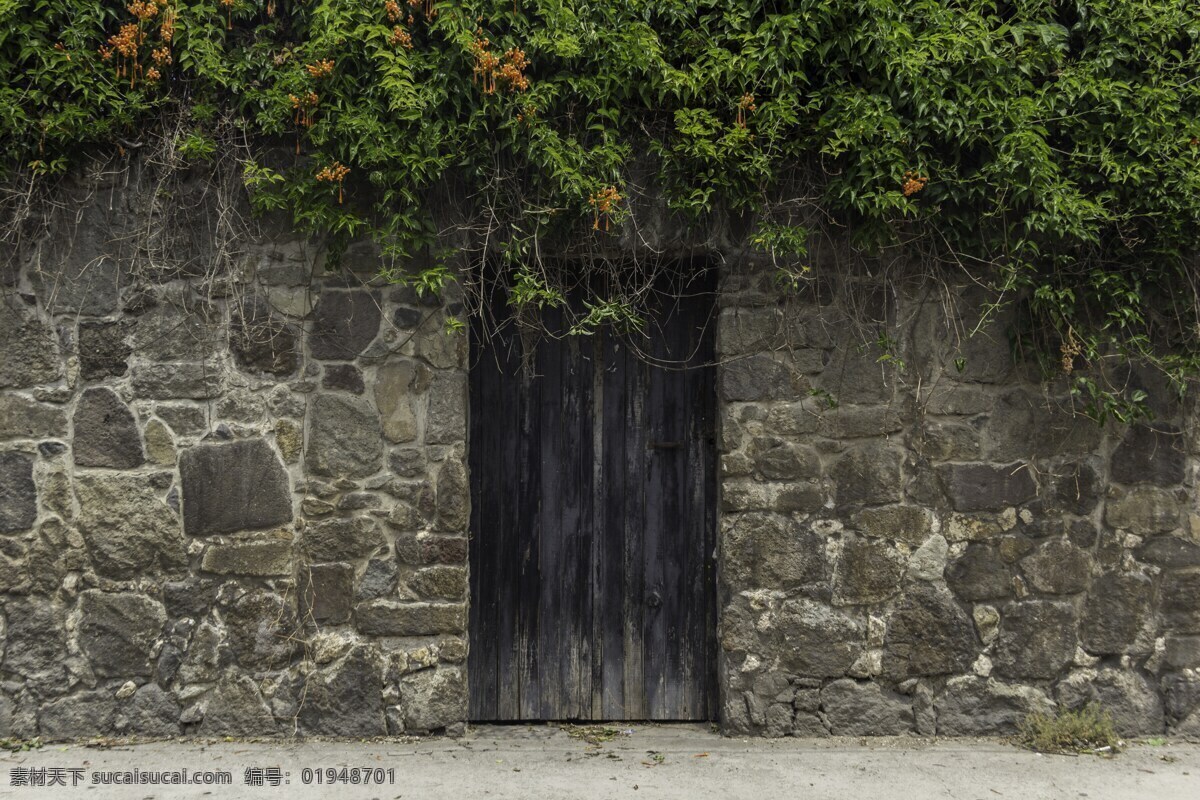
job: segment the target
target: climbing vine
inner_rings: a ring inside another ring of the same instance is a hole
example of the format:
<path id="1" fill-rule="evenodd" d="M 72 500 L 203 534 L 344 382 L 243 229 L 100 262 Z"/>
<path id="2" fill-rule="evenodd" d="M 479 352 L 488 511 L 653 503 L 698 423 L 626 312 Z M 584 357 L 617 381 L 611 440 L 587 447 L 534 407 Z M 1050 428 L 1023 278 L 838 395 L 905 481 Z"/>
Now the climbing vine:
<path id="1" fill-rule="evenodd" d="M 530 292 L 530 270 L 551 240 L 560 254 L 591 242 L 599 252 L 637 226 L 642 211 L 657 202 L 700 231 L 715 217 L 743 214 L 756 221 L 746 240 L 778 265 L 780 291 L 794 291 L 816 278 L 807 256 L 816 237 L 834 236 L 867 256 L 889 251 L 928 272 L 960 272 L 991 287 L 997 304 L 1020 303 L 1049 369 L 1086 383 L 1106 361 L 1149 361 L 1180 382 L 1197 372 L 1200 332 L 1196 257 L 1200 216 L 1200 6 L 1189 0 L 622 0 L 23 0 L 0 0 L 0 151 L 4 181 L 52 183 L 85 159 L 118 155 L 169 121 L 187 127 L 188 159 L 202 160 L 227 147 L 231 130 L 248 142 L 240 164 L 251 203 L 260 211 L 287 211 L 299 229 L 328 237 L 333 257 L 353 237 L 371 237 L 382 245 L 387 275 L 435 286 L 452 274 L 438 260 L 448 242 L 526 271 L 511 298 L 543 302 L 563 285 Z M 637 290 L 614 272 L 597 309 L 633 302 Z"/>

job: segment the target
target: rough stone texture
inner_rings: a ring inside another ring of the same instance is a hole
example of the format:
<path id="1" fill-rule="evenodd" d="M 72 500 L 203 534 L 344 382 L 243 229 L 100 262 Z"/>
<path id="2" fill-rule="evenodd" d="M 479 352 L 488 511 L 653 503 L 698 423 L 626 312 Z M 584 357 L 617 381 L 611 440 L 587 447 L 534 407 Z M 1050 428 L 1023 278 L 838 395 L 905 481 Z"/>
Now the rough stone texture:
<path id="1" fill-rule="evenodd" d="M 1167 425 L 1138 425 L 1131 428 L 1113 453 L 1111 463 L 1111 479 L 1122 484 L 1150 483 L 1159 486 L 1173 486 L 1182 483 L 1185 477 L 1187 458 L 1180 429 Z"/>
<path id="2" fill-rule="evenodd" d="M 36 315 L 35 311 L 23 305 L 20 300 L 5 293 L 4 297 L 0 298 L 0 352 L 5 356 L 0 361 L 0 388 L 24 388 L 56 381 L 63 374 L 63 365 L 59 357 L 55 336 L 50 326 Z"/>
<path id="3" fill-rule="evenodd" d="M 2 393 L 0 397 L 0 440 L 9 439 L 35 439 L 51 437 L 64 437 L 67 432 L 67 417 L 61 408 L 38 402 L 18 394 Z"/>
<path id="4" fill-rule="evenodd" d="M 976 464 L 948 464 L 939 468 L 939 473 L 952 506 L 955 510 L 964 512 L 987 511 L 1000 511 L 1008 507 L 1020 505 L 1035 497 L 1037 486 L 1026 464 L 1015 463 L 1001 466 Z"/>
<path id="5" fill-rule="evenodd" d="M 227 673 L 207 699 L 206 706 L 203 712 L 203 721 L 197 730 L 201 735 L 244 736 L 270 735 L 277 732 L 276 721 L 254 681 L 249 676 Z"/>
<path id="6" fill-rule="evenodd" d="M 311 566 L 300 572 L 299 593 L 302 615 L 318 623 L 341 623 L 349 620 L 352 610 L 353 585 L 354 573 L 353 568 L 348 564 L 324 564 Z"/>
<path id="7" fill-rule="evenodd" d="M 331 519 L 311 525 L 305 533 L 303 542 L 305 551 L 312 560 L 320 562 L 351 561 L 366 557 L 384 545 L 385 540 L 376 522 L 365 516 Z"/>
<path id="8" fill-rule="evenodd" d="M 96 590 L 82 592 L 79 603 L 81 618 L 77 634 L 80 648 L 87 656 L 96 675 L 106 677 L 148 676 L 152 672 L 151 649 L 167 619 L 166 612 L 161 604 L 143 595 L 128 593 L 107 594 Z"/>
<path id="9" fill-rule="evenodd" d="M 897 681 L 912 677 L 960 673 L 966 670 L 974 659 L 978 647 L 972 621 L 948 592 L 933 586 L 912 586 L 898 604 L 887 625 L 882 662 L 884 673 Z"/>
<path id="10" fill-rule="evenodd" d="M 107 691 L 86 691 L 49 702 L 40 709 L 38 716 L 39 732 L 50 741 L 100 736 L 109 733 L 112 729 L 116 714 L 117 702 Z"/>
<path id="11" fill-rule="evenodd" d="M 901 485 L 900 466 L 903 457 L 899 451 L 874 445 L 854 446 L 838 458 L 831 471 L 838 504 L 849 506 L 856 504 L 879 505 L 900 500 Z"/>
<path id="12" fill-rule="evenodd" d="M 1153 580 L 1143 573 L 1109 573 L 1096 580 L 1084 606 L 1080 629 L 1081 643 L 1088 652 L 1096 654 L 1118 654 L 1148 650 L 1148 642 L 1138 643 L 1152 615 Z"/>
<path id="13" fill-rule="evenodd" d="M 132 347 L 127 340 L 134 324 L 128 321 L 116 322 L 103 321 L 101 322 L 81 322 L 78 331 L 78 352 L 81 378 L 92 380 L 125 375 L 128 369 L 128 360 L 132 352 Z"/>
<path id="14" fill-rule="evenodd" d="M 466 675 L 464 669 L 453 667 L 440 667 L 432 670 L 426 670 L 403 677 L 400 683 L 405 700 L 404 707 L 404 723 L 406 731 L 416 733 L 438 731 L 459 723 L 466 717 Z"/>
<path id="15" fill-rule="evenodd" d="M 180 472 L 183 495 L 183 516 L 185 533 L 196 536 L 234 532 L 239 530 L 270 527 L 292 521 L 293 512 L 287 474 L 280 460 L 263 439 L 198 446 L 185 450 L 180 457 Z"/>
<path id="16" fill-rule="evenodd" d="M 82 223 L 14 254 L 0 312 L 0 735 L 284 735 L 300 733 L 361 736 L 460 730 L 466 719 L 469 516 L 467 337 L 443 335 L 441 321 L 462 309 L 453 286 L 444 299 L 370 287 L 378 250 L 352 242 L 338 271 L 326 270 L 322 246 L 264 224 L 264 238 L 235 241 L 240 269 L 210 276 L 217 257 L 206 213 L 182 215 L 131 171 L 129 180 L 71 178 L 79 206 L 56 216 Z M 782 301 L 769 268 L 732 256 L 720 268 L 716 439 L 720 459 L 718 668 L 726 730 L 767 735 L 1010 733 L 1027 712 L 1097 700 L 1112 707 L 1124 731 L 1200 733 L 1200 513 L 1195 494 L 1200 455 L 1196 407 L 1183 407 L 1146 374 L 1130 375 L 1130 385 L 1148 389 L 1156 418 L 1146 426 L 1102 428 L 1076 415 L 1062 381 L 1036 383 L 1037 371 L 1012 361 L 1010 317 L 990 322 L 973 338 L 954 336 L 978 323 L 978 296 L 950 285 L 934 297 L 858 277 L 852 289 L 830 281 Z M 184 249 L 147 267 L 128 226 L 148 208 Z M 173 196 L 203 200 L 206 177 L 185 178 Z"/>
<path id="17" fill-rule="evenodd" d="M 362 398 L 333 395 L 321 395 L 313 402 L 310 418 L 309 436 L 306 444 L 305 461 L 308 468 L 313 474 L 329 476 L 362 477 L 376 472 L 382 465 L 382 440 L 378 413 Z"/>
<path id="18" fill-rule="evenodd" d="M 945 571 L 945 579 L 955 594 L 963 600 L 976 601 L 1010 597 L 1014 591 L 1010 570 L 997 547 L 984 543 L 969 543 L 962 555 L 949 564 Z"/>
<path id="19" fill-rule="evenodd" d="M 322 378 L 322 387 L 326 389 L 346 391 L 355 394 L 362 394 L 365 390 L 363 375 L 359 368 L 351 364 L 335 364 L 326 366 Z"/>
<path id="20" fill-rule="evenodd" d="M 172 694 L 152 682 L 141 686 L 118 712 L 126 718 L 126 730 L 138 732 L 142 737 L 170 737 L 180 734 L 180 709 L 177 701 Z"/>
<path id="21" fill-rule="evenodd" d="M 844 676 L 861 655 L 866 643 L 865 627 L 858 616 L 831 608 L 824 604 L 807 600 L 799 599 L 784 601 L 773 626 L 778 633 L 779 650 L 783 666 L 788 672 L 805 677 L 820 678 Z"/>
<path id="22" fill-rule="evenodd" d="M 6 640 L 2 664 L 5 671 L 51 689 L 64 690 L 59 685 L 64 679 L 63 664 L 67 651 L 63 621 L 65 617 L 64 608 L 49 597 L 29 596 L 7 599 L 4 608 L 4 615 L 7 621 Z"/>
<path id="23" fill-rule="evenodd" d="M 233 313 L 230 334 L 230 348 L 240 366 L 248 370 L 279 376 L 286 376 L 295 373 L 299 363 L 299 344 L 296 330 L 272 313 L 268 304 L 260 298 L 249 298 Z"/>
<path id="24" fill-rule="evenodd" d="M 145 459 L 140 433 L 133 415 L 129 409 L 112 390 L 105 388 L 91 388 L 84 392 L 77 403 L 72 422 L 74 433 L 74 460 L 78 467 L 102 467 L 116 469 L 130 469 L 141 465 Z"/>
<path id="25" fill-rule="evenodd" d="M 293 605 L 289 600 L 265 590 L 256 590 L 245 594 L 233 603 L 225 612 L 225 622 L 228 629 L 228 641 L 237 661 L 243 666 L 252 670 L 284 669 L 299 650 L 301 643 L 298 638 L 298 623 Z"/>
<path id="26" fill-rule="evenodd" d="M 857 605 L 881 602 L 900 592 L 900 583 L 904 574 L 905 560 L 896 547 L 887 542 L 875 539 L 851 537 L 844 541 L 833 575 L 833 602 L 840 605 Z"/>
<path id="27" fill-rule="evenodd" d="M 725 580 L 734 585 L 786 589 L 823 580 L 826 571 L 824 546 L 821 536 L 804 529 L 799 523 L 787 517 L 772 514 L 748 513 L 735 518 L 723 538 Z"/>
<path id="28" fill-rule="evenodd" d="M 411 603 L 382 599 L 358 604 L 354 613 L 356 627 L 363 634 L 381 636 L 427 636 L 441 634 L 462 634 L 465 630 L 465 606 L 457 604 L 429 603 Z"/>
<path id="29" fill-rule="evenodd" d="M 382 692 L 382 669 L 364 648 L 356 648 L 336 664 L 322 668 L 308 678 L 304 702 L 299 711 L 298 720 L 303 731 L 312 734 L 332 736 L 366 737 L 387 735 L 387 729 Z M 415 702 L 417 692 L 407 693 Z"/>
<path id="30" fill-rule="evenodd" d="M 17 532 L 29 529 L 37 518 L 37 498 L 33 475 L 33 459 L 29 455 L 18 452 L 0 452 L 0 534 Z"/>
<path id="31" fill-rule="evenodd" d="M 1071 594 L 1081 592 L 1088 587 L 1091 570 L 1091 559 L 1088 554 L 1068 541 L 1060 539 L 1053 539 L 1043 543 L 1020 561 L 1021 568 L 1032 586 L 1038 591 L 1051 594 Z"/>
<path id="32" fill-rule="evenodd" d="M 1140 487 L 1123 491 L 1115 488 L 1110 494 L 1106 504 L 1105 519 L 1110 526 L 1139 535 L 1145 535 L 1174 530 L 1180 523 L 1180 505 L 1174 493 L 1163 489 L 1147 487 Z"/>
<path id="33" fill-rule="evenodd" d="M 376 373 L 374 393 L 382 422 L 383 433 L 390 442 L 408 442 L 414 440 L 418 435 L 417 418 L 413 390 L 419 382 L 428 382 L 428 371 L 411 361 L 391 361 L 379 367 Z"/>
<path id="34" fill-rule="evenodd" d="M 81 473 L 74 478 L 79 512 L 77 523 L 97 572 L 106 577 L 121 579 L 152 577 L 157 574 L 178 572 L 186 567 L 186 554 L 178 517 L 165 500 L 165 487 L 161 490 L 143 476 L 123 474 Z"/>
<path id="35" fill-rule="evenodd" d="M 362 291 L 326 291 L 321 293 L 313 314 L 313 322 L 309 337 L 309 349 L 313 357 L 318 359 L 347 360 L 358 356 L 378 334 L 381 317 L 381 299 L 378 293 Z"/>
<path id="36" fill-rule="evenodd" d="M 212 544 L 205 549 L 201 562 L 201 569 L 206 572 L 227 575 L 240 575 L 261 577 L 278 576 L 288 576 L 292 573 L 293 543 L 291 534 L 285 532 L 236 541 Z"/>
<path id="37" fill-rule="evenodd" d="M 934 703 L 937 735 L 953 736 L 1014 735 L 1030 713 L 1053 713 L 1055 705 L 1043 692 L 1033 687 L 1009 684 L 973 676 L 951 678 Z"/>
<path id="38" fill-rule="evenodd" d="M 143 435 L 146 457 L 150 463 L 161 466 L 171 466 L 175 464 L 176 456 L 174 441 L 167 426 L 159 420 L 153 419 L 147 423 Z"/>
<path id="39" fill-rule="evenodd" d="M 901 735 L 913 731 L 914 721 L 911 699 L 881 690 L 880 686 L 874 682 L 861 683 L 851 679 L 841 679 L 826 685 L 821 692 L 821 704 L 829 723 L 831 732 L 835 735 L 853 736 L 872 735 Z"/>
<path id="40" fill-rule="evenodd" d="M 1154 686 L 1142 675 L 1131 671 L 1105 668 L 1098 670 L 1081 670 L 1073 673 L 1055 687 L 1055 697 L 1063 709 L 1078 710 L 1090 703 L 1095 703 L 1111 715 L 1117 732 L 1124 736 L 1138 736 L 1164 733 L 1166 725 L 1163 702 Z"/>
<path id="41" fill-rule="evenodd" d="M 1076 646 L 1076 622 L 1074 608 L 1068 604 L 1043 600 L 1029 600 L 1006 604 L 1001 610 L 1001 626 L 992 659 L 998 674 L 1006 677 L 1039 680 L 1054 679 L 1073 659 Z"/>

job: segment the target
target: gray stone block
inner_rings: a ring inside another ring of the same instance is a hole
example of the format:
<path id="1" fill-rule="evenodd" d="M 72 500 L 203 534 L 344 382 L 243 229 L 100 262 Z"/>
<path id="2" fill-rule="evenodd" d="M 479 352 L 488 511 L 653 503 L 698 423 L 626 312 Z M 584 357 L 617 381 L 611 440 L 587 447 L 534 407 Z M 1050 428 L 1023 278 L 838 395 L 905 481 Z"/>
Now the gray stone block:
<path id="1" fill-rule="evenodd" d="M 305 453 L 305 463 L 315 475 L 343 477 L 364 477 L 378 471 L 383 466 L 383 441 L 379 415 L 366 400 L 358 397 L 338 395 L 321 395 L 314 399 L 310 410 L 309 431 Z"/>
<path id="2" fill-rule="evenodd" d="M 1037 492 L 1037 486 L 1027 465 L 1020 463 L 1005 465 L 975 464 L 949 464 L 938 466 L 938 472 L 946 494 L 955 510 L 963 512 L 990 511 L 1000 511 L 1006 508 L 1020 505 L 1034 498 Z"/>
<path id="3" fill-rule="evenodd" d="M 322 292 L 313 313 L 313 321 L 309 336 L 309 351 L 315 359 L 349 360 L 360 354 L 374 339 L 378 333 L 381 319 L 381 300 L 378 292 L 366 291 L 345 291 L 327 290 Z"/>
<path id="4" fill-rule="evenodd" d="M 21 439 L 60 438 L 67 434 L 67 421 L 65 412 L 60 408 L 18 395 L 5 393 L 0 395 L 0 439 Z"/>
<path id="5" fill-rule="evenodd" d="M 1047 680 L 1057 678 L 1073 660 L 1077 643 L 1075 610 L 1071 604 L 1032 599 L 1007 604 L 1001 608 L 1001 621 L 1000 632 L 995 644 L 993 659 L 996 673 L 1004 677 L 1037 680 Z"/>
<path id="6" fill-rule="evenodd" d="M 184 530 L 189 535 L 200 536 L 271 527 L 292 521 L 293 510 L 288 476 L 279 458 L 264 440 L 254 439 L 224 443 L 200 445 L 184 450 L 180 456 L 180 473 L 183 497 Z"/>
<path id="7" fill-rule="evenodd" d="M 87 590 L 81 594 L 79 604 L 81 616 L 77 634 L 80 648 L 87 657 L 93 670 L 98 676 L 120 678 L 147 676 L 152 674 L 151 649 L 162 632 L 167 619 L 165 610 L 161 604 L 143 595 L 132 593 L 105 593 L 98 590 Z"/>
<path id="8" fill-rule="evenodd" d="M 948 591 L 929 584 L 919 584 L 910 586 L 897 603 L 887 623 L 882 661 L 883 674 L 898 682 L 913 677 L 963 673 L 975 659 L 979 647 L 972 621 Z"/>
<path id="9" fill-rule="evenodd" d="M 894 736 L 910 733 L 915 725 L 911 699 L 891 692 L 886 692 L 876 682 L 860 682 L 850 679 L 842 679 L 829 684 L 821 690 L 821 704 L 829 723 L 831 733 L 836 736 Z"/>
<path id="10" fill-rule="evenodd" d="M 79 399 L 73 417 L 73 452 L 75 464 L 82 467 L 103 467 L 115 469 L 130 469 L 140 466 L 145 460 L 141 434 L 131 411 L 112 390 L 102 387 L 86 389 Z"/>
<path id="11" fill-rule="evenodd" d="M 0 533 L 14 533 L 30 529 L 37 517 L 37 495 L 33 475 L 33 458 L 28 454 L 12 451 L 0 452 Z"/>

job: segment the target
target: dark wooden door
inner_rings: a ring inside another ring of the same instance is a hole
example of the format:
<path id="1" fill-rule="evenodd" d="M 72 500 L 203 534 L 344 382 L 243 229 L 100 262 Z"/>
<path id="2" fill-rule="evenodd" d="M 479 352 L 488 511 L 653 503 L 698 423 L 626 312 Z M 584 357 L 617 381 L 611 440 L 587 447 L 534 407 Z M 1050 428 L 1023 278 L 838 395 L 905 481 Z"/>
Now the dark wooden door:
<path id="1" fill-rule="evenodd" d="M 614 333 L 541 339 L 524 360 L 522 339 L 511 326 L 483 339 L 477 327 L 472 345 L 470 453 L 472 504 L 470 561 L 471 585 L 469 674 L 471 715 L 474 720 L 704 720 L 716 717 L 715 568 L 715 403 L 712 292 L 695 290 L 682 298 L 665 296 L 646 336 L 621 336 Z M 551 331 L 562 320 L 551 310 L 545 318 Z"/>

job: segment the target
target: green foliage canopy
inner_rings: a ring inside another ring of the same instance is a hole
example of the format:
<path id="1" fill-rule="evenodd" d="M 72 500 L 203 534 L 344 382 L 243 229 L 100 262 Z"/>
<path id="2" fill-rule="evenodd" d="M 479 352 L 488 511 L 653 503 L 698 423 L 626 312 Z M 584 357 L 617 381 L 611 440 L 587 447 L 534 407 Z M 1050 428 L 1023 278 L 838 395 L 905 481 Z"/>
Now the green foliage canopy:
<path id="1" fill-rule="evenodd" d="M 746 211 L 760 221 L 753 241 L 801 276 L 813 218 L 826 220 L 861 247 L 902 247 L 992 281 L 1002 298 L 1023 296 L 1056 337 L 1050 353 L 1087 362 L 1112 352 L 1151 358 L 1178 376 L 1195 371 L 1198 325 L 1196 260 L 1200 214 L 1200 5 L 1191 0 L 548 0 L 204 0 L 0 0 L 0 156 L 6 176 L 67 172 L 79 155 L 135 138 L 169 114 L 189 121 L 183 154 L 201 160 L 218 148 L 216 120 L 231 120 L 252 144 L 244 176 L 258 207 L 287 210 L 300 228 L 344 237 L 370 235 L 402 255 L 437 239 L 429 195 L 447 179 L 466 187 L 472 212 L 489 218 L 488 234 L 519 261 L 547 231 L 595 237 L 621 222 L 643 177 L 686 219 L 701 220 L 715 211 Z M 130 23 L 137 27 L 132 56 L 103 52 Z"/>

